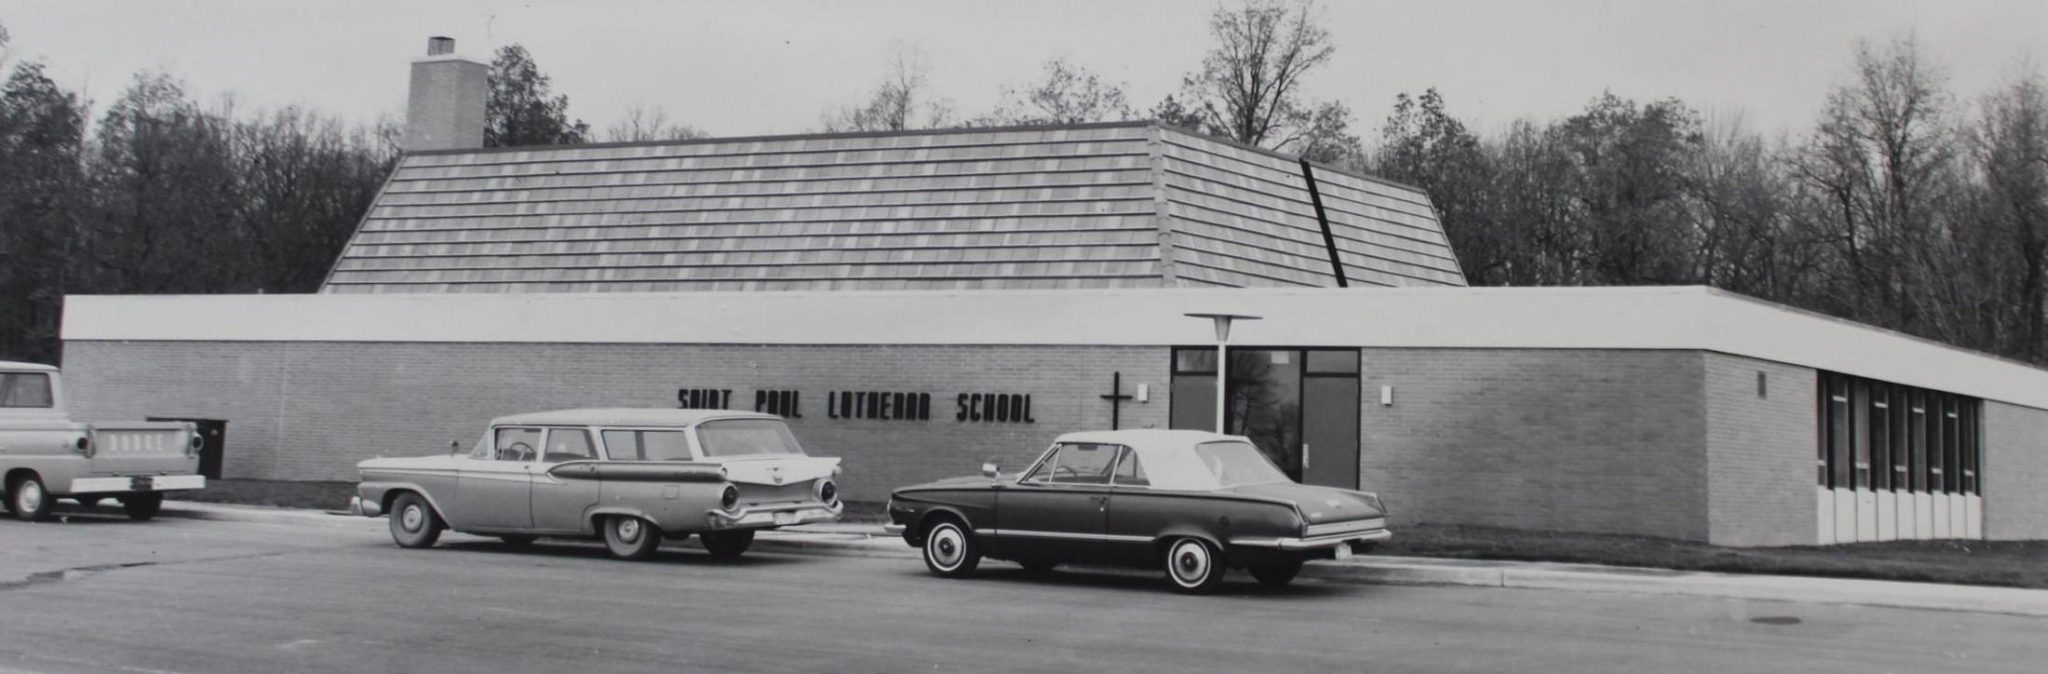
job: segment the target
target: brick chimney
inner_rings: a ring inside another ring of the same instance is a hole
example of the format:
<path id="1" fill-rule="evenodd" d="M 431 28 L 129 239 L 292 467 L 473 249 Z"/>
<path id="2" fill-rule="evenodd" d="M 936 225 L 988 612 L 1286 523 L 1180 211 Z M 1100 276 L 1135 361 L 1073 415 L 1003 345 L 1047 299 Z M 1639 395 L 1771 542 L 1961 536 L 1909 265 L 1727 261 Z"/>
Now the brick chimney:
<path id="1" fill-rule="evenodd" d="M 412 62 L 404 150 L 411 151 L 482 148 L 486 98 L 488 94 L 488 65 L 454 54 L 454 38 L 435 36 L 429 39 L 427 56 Z"/>

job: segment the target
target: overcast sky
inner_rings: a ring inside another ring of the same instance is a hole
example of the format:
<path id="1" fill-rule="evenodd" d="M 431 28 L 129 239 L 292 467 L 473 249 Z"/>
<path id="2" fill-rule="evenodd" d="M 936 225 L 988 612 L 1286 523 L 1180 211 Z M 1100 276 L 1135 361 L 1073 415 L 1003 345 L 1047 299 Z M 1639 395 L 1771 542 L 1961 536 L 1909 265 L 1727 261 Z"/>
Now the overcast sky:
<path id="1" fill-rule="evenodd" d="M 9 57 L 43 59 L 58 80 L 104 105 L 142 68 L 167 70 L 185 79 L 202 97 L 232 92 L 247 106 L 298 104 L 358 121 L 402 113 L 408 61 L 424 53 L 425 37 L 442 33 L 458 39 L 458 51 L 484 59 L 500 44 L 523 43 L 571 102 L 571 113 L 601 129 L 633 106 L 654 107 L 718 135 L 793 133 L 816 129 L 823 110 L 857 101 L 877 82 L 897 44 L 921 50 L 937 92 L 969 116 L 994 106 L 1001 86 L 1028 82 L 1048 57 L 1064 55 L 1124 84 L 1134 103 L 1144 108 L 1175 89 L 1209 44 L 1205 21 L 1214 2 L 1151 0 L 992 2 L 488 2 L 344 2 L 170 1 L 0 2 L 0 17 L 14 38 Z M 1830 85 L 1845 79 L 1858 38 L 1881 39 L 1911 31 L 1950 71 L 1954 91 L 1972 98 L 2028 62 L 2048 63 L 2048 0 L 1729 0 L 1691 2 L 1323 1 L 1322 10 L 1337 49 L 1332 63 L 1307 84 L 1310 96 L 1348 102 L 1370 141 L 1398 92 L 1438 87 L 1454 113 L 1489 131 L 1520 117 L 1549 118 L 1573 113 L 1604 90 L 1639 100 L 1676 96 L 1713 115 L 1741 112 L 1755 128 L 1799 132 L 1807 127 Z"/>

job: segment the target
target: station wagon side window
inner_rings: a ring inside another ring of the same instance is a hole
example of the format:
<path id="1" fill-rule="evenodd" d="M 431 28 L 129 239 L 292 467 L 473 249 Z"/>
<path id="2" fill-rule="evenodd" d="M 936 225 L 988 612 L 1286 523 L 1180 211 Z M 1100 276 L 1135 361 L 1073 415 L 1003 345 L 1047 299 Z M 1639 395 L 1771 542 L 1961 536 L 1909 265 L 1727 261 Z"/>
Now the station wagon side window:
<path id="1" fill-rule="evenodd" d="M 50 408 L 54 406 L 49 375 L 43 373 L 0 373 L 0 407 L 15 408 Z"/>
<path id="2" fill-rule="evenodd" d="M 694 457 L 688 435 L 684 430 L 606 430 L 602 432 L 607 457 L 614 461 L 693 461 Z"/>
<path id="3" fill-rule="evenodd" d="M 1149 486 L 1149 481 L 1134 449 L 1125 446 L 1122 451 L 1117 467 L 1113 475 L 1113 484 L 1124 486 Z"/>
<path id="4" fill-rule="evenodd" d="M 590 460 L 596 458 L 594 449 L 587 431 L 583 429 L 559 428 L 548 429 L 546 450 L 541 459 L 545 463 L 555 463 L 579 460 Z"/>
<path id="5" fill-rule="evenodd" d="M 542 430 L 537 428 L 498 428 L 496 432 L 495 443 L 495 459 L 503 461 L 530 461 L 537 460 L 542 438 Z"/>
<path id="6" fill-rule="evenodd" d="M 1079 443 L 1061 444 L 1025 481 L 1032 482 L 1060 484 L 1089 484 L 1104 485 L 1109 484 L 1111 471 L 1120 446 L 1109 444 Z"/>

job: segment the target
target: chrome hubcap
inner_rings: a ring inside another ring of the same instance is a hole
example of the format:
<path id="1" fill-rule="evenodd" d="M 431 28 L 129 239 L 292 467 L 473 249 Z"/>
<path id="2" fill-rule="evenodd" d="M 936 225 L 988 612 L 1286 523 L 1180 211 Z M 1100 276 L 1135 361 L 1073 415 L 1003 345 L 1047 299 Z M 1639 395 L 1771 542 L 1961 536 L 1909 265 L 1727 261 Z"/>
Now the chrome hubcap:
<path id="1" fill-rule="evenodd" d="M 407 532 L 418 532 L 422 526 L 424 521 L 423 509 L 415 504 L 407 506 L 401 513 L 401 525 Z"/>
<path id="2" fill-rule="evenodd" d="M 617 521 L 615 528 L 616 537 L 622 542 L 629 543 L 636 542 L 641 536 L 641 526 L 639 520 L 631 518 L 622 518 Z"/>
<path id="3" fill-rule="evenodd" d="M 947 526 L 933 532 L 931 543 L 929 547 L 933 560 L 938 566 L 949 569 L 955 567 L 962 561 L 963 542 L 957 529 Z"/>
<path id="4" fill-rule="evenodd" d="M 25 481 L 18 486 L 20 494 L 18 503 L 23 511 L 34 511 L 40 509 L 43 502 L 44 496 L 40 483 L 32 481 Z"/>
<path id="5" fill-rule="evenodd" d="M 1176 581 L 1186 585 L 1194 585 L 1199 583 L 1209 574 L 1210 558 L 1207 548 L 1197 543 L 1189 542 L 1175 546 L 1171 556 L 1170 567 Z"/>

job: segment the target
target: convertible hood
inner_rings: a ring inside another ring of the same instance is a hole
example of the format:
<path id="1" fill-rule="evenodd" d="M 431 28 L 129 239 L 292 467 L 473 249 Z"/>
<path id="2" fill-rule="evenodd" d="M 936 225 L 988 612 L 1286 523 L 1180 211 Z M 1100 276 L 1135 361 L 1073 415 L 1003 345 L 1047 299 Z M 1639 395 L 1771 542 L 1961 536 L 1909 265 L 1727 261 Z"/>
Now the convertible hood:
<path id="1" fill-rule="evenodd" d="M 1310 524 L 1386 516 L 1384 510 L 1376 507 L 1360 492 L 1329 487 L 1306 485 L 1289 482 L 1272 483 L 1241 486 L 1225 489 L 1223 493 L 1233 493 L 1292 502 L 1298 506 Z"/>
<path id="2" fill-rule="evenodd" d="M 791 457 L 787 458 L 753 458 L 738 460 L 727 460 L 722 463 L 728 479 L 733 482 L 769 485 L 777 485 L 814 480 L 834 475 L 840 462 L 839 458 L 809 457 Z"/>

